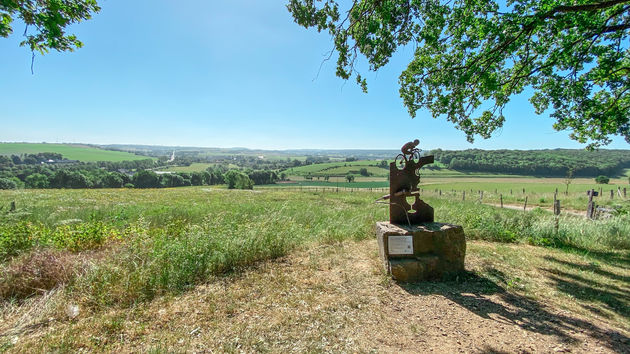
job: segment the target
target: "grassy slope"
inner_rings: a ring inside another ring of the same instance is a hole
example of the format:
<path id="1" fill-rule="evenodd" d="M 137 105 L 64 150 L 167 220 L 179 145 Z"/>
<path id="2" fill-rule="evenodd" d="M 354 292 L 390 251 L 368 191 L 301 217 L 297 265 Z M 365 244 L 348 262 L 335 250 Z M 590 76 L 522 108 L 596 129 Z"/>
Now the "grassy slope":
<path id="1" fill-rule="evenodd" d="M 437 349 L 473 351 L 481 343 L 499 351 L 510 351 L 526 342 L 525 351 L 553 351 L 559 346 L 585 351 L 622 349 L 628 339 L 630 298 L 628 294 L 630 233 L 628 222 L 589 222 L 567 216 L 561 219 L 559 234 L 553 234 L 553 218 L 540 214 L 498 209 L 474 203 L 427 199 L 435 208 L 438 219 L 464 225 L 469 239 L 514 241 L 518 244 L 469 242 L 467 265 L 469 274 L 455 281 L 414 286 L 393 283 L 382 274 L 372 233 L 373 222 L 386 219 L 387 208 L 373 203 L 376 193 L 297 193 L 282 191 L 228 191 L 203 187 L 153 190 L 77 190 L 0 192 L 0 201 L 16 200 L 17 212 L 5 215 L 4 223 L 14 224 L 21 220 L 63 230 L 70 225 L 92 225 L 92 229 L 72 226 L 68 235 L 94 236 L 94 227 L 100 222 L 122 231 L 118 236 L 89 252 L 75 253 L 54 252 L 49 261 L 79 258 L 71 268 L 79 272 L 71 286 L 24 303 L 6 304 L 0 311 L 0 336 L 0 347 L 24 351 L 119 350 L 207 350 L 284 351 L 397 350 L 433 346 Z M 20 269 L 20 257 L 2 265 L 1 278 L 37 267 L 35 263 Z M 556 242 L 563 250 L 522 245 L 518 242 Z M 68 303 L 80 306 L 79 319 L 70 320 L 66 314 Z M 90 265 L 81 273 L 82 258 Z M 279 262 L 268 261 L 282 256 Z"/>
<path id="2" fill-rule="evenodd" d="M 60 144 L 24 143 L 0 143 L 0 155 L 19 155 L 27 153 L 32 154 L 43 152 L 61 153 L 64 158 L 72 160 L 78 160 L 84 162 L 107 161 L 123 161 L 147 159 L 151 157 L 136 155 L 125 152 L 104 150 L 88 146 Z"/>

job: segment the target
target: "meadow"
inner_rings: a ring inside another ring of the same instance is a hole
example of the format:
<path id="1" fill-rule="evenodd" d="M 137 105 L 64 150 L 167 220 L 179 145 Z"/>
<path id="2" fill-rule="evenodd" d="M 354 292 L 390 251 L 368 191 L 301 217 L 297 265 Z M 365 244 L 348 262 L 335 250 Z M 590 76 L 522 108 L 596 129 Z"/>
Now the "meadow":
<path id="1" fill-rule="evenodd" d="M 238 277 L 263 263 L 305 252 L 317 252 L 320 258 L 338 264 L 350 256 L 334 252 L 322 254 L 317 249 L 347 249 L 372 247 L 374 222 L 387 219 L 387 206 L 374 202 L 382 194 L 368 190 L 342 191 L 267 189 L 247 191 L 205 187 L 184 187 L 140 190 L 120 189 L 85 190 L 30 190 L 0 191 L 0 299 L 2 303 L 0 333 L 25 336 L 24 343 L 0 342 L 0 349 L 75 350 L 79 348 L 100 348 L 100 344 L 81 335 L 82 331 L 117 334 L 126 321 L 136 322 L 141 314 L 134 309 L 151 307 L 153 302 L 180 298 L 200 286 L 224 281 L 238 283 Z M 518 269 L 518 276 L 498 279 L 495 272 L 482 267 L 478 274 L 504 287 L 531 297 L 540 297 L 541 285 L 528 276 L 525 267 L 540 261 L 532 259 L 524 263 L 516 250 L 495 245 L 535 246 L 550 251 L 538 251 L 541 262 L 550 255 L 604 267 L 605 273 L 595 269 L 587 275 L 596 286 L 580 299 L 562 297 L 560 306 L 591 306 L 593 311 L 581 309 L 578 313 L 605 313 L 615 326 L 629 328 L 628 300 L 614 294 L 603 298 L 600 290 L 607 286 L 626 287 L 627 270 L 622 267 L 630 255 L 630 218 L 626 215 L 593 221 L 567 214 L 557 218 L 540 209 L 527 212 L 499 208 L 470 200 L 464 201 L 428 196 L 424 199 L 434 207 L 437 220 L 463 225 L 472 251 L 469 257 L 503 269 Z M 65 330 L 58 332 L 46 323 L 41 330 L 48 334 L 41 340 L 28 335 L 30 326 L 45 318 L 55 318 Z M 68 315 L 68 303 L 81 309 L 81 318 L 89 323 L 90 330 L 73 326 L 75 315 Z M 115 320 L 105 314 L 113 312 L 134 313 Z M 362 253 L 368 262 L 378 263 L 376 253 Z M 262 286 L 265 277 L 263 269 L 260 278 L 254 287 Z M 266 287 L 261 296 L 275 291 Z M 15 210 L 9 211 L 10 202 L 15 202 Z M 234 327 L 233 337 L 243 330 Z M 256 349 L 255 342 L 246 348 Z M 566 266 L 558 262 L 558 270 Z"/>
<path id="2" fill-rule="evenodd" d="M 449 177 L 427 174 L 423 171 L 419 187 L 424 196 L 455 201 L 467 200 L 472 201 L 479 201 L 485 204 L 500 205 L 502 200 L 504 205 L 519 206 L 524 206 L 527 198 L 527 208 L 539 207 L 548 209 L 552 208 L 554 196 L 561 201 L 561 208 L 573 211 L 585 211 L 588 204 L 588 199 L 587 191 L 594 189 L 599 195 L 593 199 L 597 205 L 605 207 L 621 207 L 625 210 L 629 209 L 627 198 L 630 194 L 630 186 L 626 178 L 611 179 L 610 184 L 596 184 L 591 178 L 576 178 L 571 180 L 567 188 L 566 179 L 560 178 L 541 178 L 521 176 L 469 176 Z M 257 188 L 281 188 L 297 191 L 307 189 L 333 191 L 357 191 L 363 189 L 374 191 L 383 195 L 388 193 L 389 182 L 383 178 L 375 177 L 355 177 L 355 182 L 347 182 L 344 177 L 330 177 L 329 182 L 320 178 L 306 179 L 300 176 L 292 176 L 291 181 L 270 185 L 261 186 Z M 624 187 L 626 191 L 625 198 L 623 193 Z"/>
<path id="3" fill-rule="evenodd" d="M 12 155 L 35 154 L 45 152 L 59 153 L 66 159 L 85 162 L 109 161 L 114 162 L 149 159 L 151 157 L 137 155 L 126 152 L 105 150 L 94 147 L 84 145 L 41 143 L 0 143 L 0 155 Z"/>
<path id="4" fill-rule="evenodd" d="M 383 180 L 387 177 L 389 172 L 388 168 L 389 164 L 393 160 L 385 160 L 387 164 L 387 168 L 379 167 L 383 160 L 359 160 L 357 161 L 339 161 L 315 164 L 289 168 L 283 171 L 285 173 L 293 179 L 300 179 L 306 176 L 318 177 L 335 176 L 344 176 L 348 174 L 358 175 L 361 168 L 366 168 L 370 174 Z M 479 172 L 462 172 L 448 169 L 446 166 L 436 161 L 431 165 L 441 169 L 433 169 L 423 168 L 421 173 L 425 176 L 450 178 L 451 177 L 487 177 L 491 178 L 504 177 L 512 177 L 513 175 Z"/>

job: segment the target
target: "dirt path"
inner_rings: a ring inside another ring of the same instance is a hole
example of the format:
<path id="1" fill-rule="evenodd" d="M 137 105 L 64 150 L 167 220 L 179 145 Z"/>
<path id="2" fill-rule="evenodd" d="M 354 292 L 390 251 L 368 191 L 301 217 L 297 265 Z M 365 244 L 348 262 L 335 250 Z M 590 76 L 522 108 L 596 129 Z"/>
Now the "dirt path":
<path id="1" fill-rule="evenodd" d="M 470 243 L 466 268 L 472 271 L 460 279 L 443 283 L 399 284 L 390 280 L 383 272 L 378 259 L 375 240 L 314 247 L 277 261 L 267 262 L 238 276 L 220 278 L 178 296 L 163 297 L 150 303 L 93 315 L 84 314 L 76 321 L 59 322 L 17 338 L 14 351 L 86 350 L 134 352 L 151 350 L 200 352 L 209 351 L 262 351 L 285 352 L 291 351 L 370 352 L 481 352 L 485 353 L 522 352 L 628 352 L 630 345 L 629 332 L 612 327 L 601 319 L 554 308 L 511 291 L 489 277 L 479 275 L 488 262 L 475 254 L 493 250 L 494 244 Z"/>

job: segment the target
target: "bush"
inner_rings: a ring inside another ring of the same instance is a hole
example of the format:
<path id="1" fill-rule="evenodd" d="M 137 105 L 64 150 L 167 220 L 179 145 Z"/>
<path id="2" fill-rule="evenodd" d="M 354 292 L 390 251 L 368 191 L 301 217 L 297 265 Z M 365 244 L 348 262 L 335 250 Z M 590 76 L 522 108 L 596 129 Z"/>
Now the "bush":
<path id="1" fill-rule="evenodd" d="M 6 189 L 4 190 L 12 189 L 16 189 L 17 187 L 17 186 L 16 182 L 11 179 L 7 178 L 0 178 L 0 189 Z"/>
<path id="2" fill-rule="evenodd" d="M 38 233 L 35 227 L 31 223 L 23 222 L 11 225 L 0 225 L 0 261 L 18 254 L 24 250 L 29 249 L 33 246 L 35 237 Z"/>
<path id="3" fill-rule="evenodd" d="M 595 182 L 598 184 L 608 184 L 610 179 L 609 178 L 609 177 L 602 175 L 599 176 L 595 178 Z"/>

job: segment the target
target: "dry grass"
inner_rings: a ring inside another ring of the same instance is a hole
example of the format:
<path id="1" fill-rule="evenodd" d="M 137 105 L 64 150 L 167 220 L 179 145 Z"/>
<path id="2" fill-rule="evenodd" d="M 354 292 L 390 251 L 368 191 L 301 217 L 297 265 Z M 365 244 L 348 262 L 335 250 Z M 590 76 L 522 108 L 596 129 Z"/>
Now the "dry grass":
<path id="1" fill-rule="evenodd" d="M 264 262 L 239 274 L 215 278 L 179 296 L 164 296 L 128 309 L 112 309 L 91 314 L 84 310 L 76 321 L 61 319 L 20 334 L 14 345 L 6 344 L 12 351 L 68 351 L 84 350 L 107 351 L 275 351 L 360 351 L 405 352 L 434 350 L 442 352 L 465 351 L 549 352 L 556 351 L 603 352 L 627 350 L 630 344 L 628 281 L 630 277 L 628 253 L 589 254 L 571 253 L 532 246 L 469 242 L 467 261 L 468 274 L 449 281 L 414 285 L 394 283 L 384 274 L 379 262 L 374 240 L 324 245 L 315 245 L 279 260 Z M 609 292 L 604 298 L 597 294 Z"/>
<path id="2" fill-rule="evenodd" d="M 14 259 L 6 265 L 2 265 L 0 281 L 0 301 L 6 301 L 10 299 L 23 299 L 38 294 L 43 294 L 50 290 L 60 286 L 68 282 L 75 277 L 80 268 L 78 257 L 66 251 L 60 251 L 49 249 L 42 249 L 33 251 Z"/>

